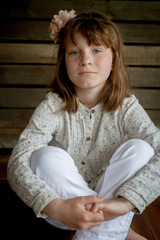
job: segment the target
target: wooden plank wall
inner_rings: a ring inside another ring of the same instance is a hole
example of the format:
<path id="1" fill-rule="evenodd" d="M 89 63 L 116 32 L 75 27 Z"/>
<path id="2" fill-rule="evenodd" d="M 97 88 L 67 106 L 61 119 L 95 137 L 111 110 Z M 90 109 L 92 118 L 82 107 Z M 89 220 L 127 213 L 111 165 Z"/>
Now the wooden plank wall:
<path id="1" fill-rule="evenodd" d="M 58 13 L 59 9 L 68 10 L 74 9 L 78 13 L 83 11 L 96 10 L 103 12 L 111 19 L 118 24 L 124 37 L 125 51 L 128 68 L 129 73 L 134 91 L 140 102 L 156 125 L 160 127 L 160 25 L 160 1 L 118 0 L 83 0 L 79 1 L 75 0 L 61 0 L 57 1 L 51 0 L 2 0 L 0 12 L 1 19 L 0 24 L 0 149 L 12 149 L 16 142 L 19 135 L 26 125 L 31 115 L 35 108 L 43 99 L 47 90 L 46 86 L 51 82 L 54 75 L 56 60 L 56 49 L 49 37 L 48 29 L 50 21 L 53 15 Z"/>

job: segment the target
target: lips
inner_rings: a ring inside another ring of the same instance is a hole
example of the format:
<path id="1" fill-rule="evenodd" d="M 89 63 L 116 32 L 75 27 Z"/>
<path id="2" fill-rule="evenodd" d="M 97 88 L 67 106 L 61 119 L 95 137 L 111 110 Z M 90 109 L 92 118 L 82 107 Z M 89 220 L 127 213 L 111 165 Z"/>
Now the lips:
<path id="1" fill-rule="evenodd" d="M 95 72 L 89 71 L 82 71 L 84 72 L 80 72 L 79 75 L 86 76 L 95 74 Z"/>

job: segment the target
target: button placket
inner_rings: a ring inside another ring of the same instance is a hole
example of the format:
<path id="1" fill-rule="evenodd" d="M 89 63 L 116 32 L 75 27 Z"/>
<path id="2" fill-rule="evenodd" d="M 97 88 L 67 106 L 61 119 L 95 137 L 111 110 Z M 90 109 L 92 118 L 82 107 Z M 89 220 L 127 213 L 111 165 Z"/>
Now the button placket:
<path id="1" fill-rule="evenodd" d="M 88 109 L 85 119 L 85 130 L 86 128 L 85 137 L 85 141 L 86 145 L 85 143 L 82 153 L 82 157 L 83 156 L 81 160 L 81 168 L 84 169 L 86 164 L 86 159 L 85 159 L 87 155 L 88 151 L 88 145 L 90 145 L 91 144 L 92 136 L 93 133 L 92 133 L 94 122 L 94 117 L 91 118 L 90 116 L 93 115 L 91 116 L 95 115 L 95 111 L 94 109 L 90 109 L 89 111 Z"/>
<path id="2" fill-rule="evenodd" d="M 95 109 L 91 109 L 90 112 L 90 119 L 88 123 L 88 130 L 87 128 L 89 135 L 88 133 L 88 137 L 86 137 L 86 142 L 89 142 L 91 139 L 91 131 L 93 128 L 92 127 L 94 122 L 94 118 L 92 117 L 95 112 Z"/>

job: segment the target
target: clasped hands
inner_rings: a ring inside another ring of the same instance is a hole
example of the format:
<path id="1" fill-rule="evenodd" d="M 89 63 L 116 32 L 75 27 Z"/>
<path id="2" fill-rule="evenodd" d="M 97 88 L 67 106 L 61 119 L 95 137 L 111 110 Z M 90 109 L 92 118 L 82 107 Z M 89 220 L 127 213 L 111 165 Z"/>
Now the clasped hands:
<path id="1" fill-rule="evenodd" d="M 51 201 L 43 210 L 43 212 L 47 214 L 48 216 L 49 217 L 57 220 L 69 227 L 73 229 L 79 230 L 90 229 L 101 224 L 104 221 L 112 220 L 113 219 L 120 216 L 124 215 L 135 208 L 135 206 L 130 202 L 126 199 L 122 197 L 112 200 L 104 200 L 103 198 L 95 196 L 83 196 L 85 197 L 80 197 L 72 198 L 65 200 L 57 198 Z"/>

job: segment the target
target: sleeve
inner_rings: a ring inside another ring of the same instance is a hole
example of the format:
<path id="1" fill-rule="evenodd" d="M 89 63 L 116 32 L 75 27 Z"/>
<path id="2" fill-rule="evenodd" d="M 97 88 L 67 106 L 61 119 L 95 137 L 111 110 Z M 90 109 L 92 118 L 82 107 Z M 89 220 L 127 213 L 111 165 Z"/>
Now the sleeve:
<path id="1" fill-rule="evenodd" d="M 155 154 L 149 163 L 142 170 L 138 172 L 136 176 L 123 185 L 117 192 L 116 196 L 122 196 L 126 198 L 136 206 L 137 210 L 134 211 L 141 214 L 145 208 L 158 197 L 160 196 L 160 130 L 153 123 L 143 108 L 138 102 L 138 101 L 134 95 L 126 102 L 123 111 L 122 109 L 121 124 L 122 128 L 128 136 L 130 138 L 136 138 L 141 139 L 149 143 L 155 150 Z"/>
<path id="2" fill-rule="evenodd" d="M 33 208 L 36 216 L 45 218 L 46 216 L 45 214 L 41 213 L 42 209 L 53 199 L 57 197 L 51 188 L 43 181 L 37 177 L 31 169 L 30 164 L 30 160 L 33 153 L 36 150 L 47 145 L 51 141 L 55 128 L 56 122 L 56 118 L 53 107 L 53 100 L 52 93 L 48 93 L 44 101 L 37 107 L 32 116 L 27 127 L 23 131 L 20 136 L 16 146 L 14 148 L 8 162 L 7 171 L 7 176 L 8 182 L 13 190 L 29 207 Z"/>

